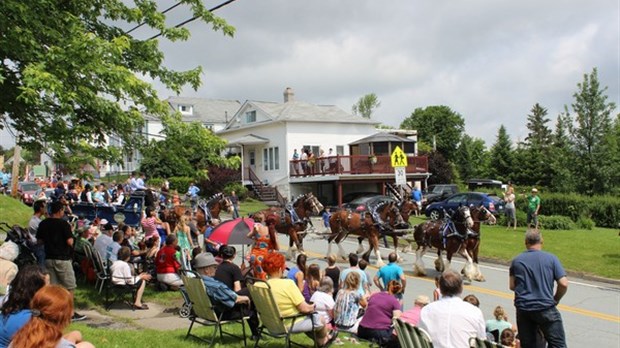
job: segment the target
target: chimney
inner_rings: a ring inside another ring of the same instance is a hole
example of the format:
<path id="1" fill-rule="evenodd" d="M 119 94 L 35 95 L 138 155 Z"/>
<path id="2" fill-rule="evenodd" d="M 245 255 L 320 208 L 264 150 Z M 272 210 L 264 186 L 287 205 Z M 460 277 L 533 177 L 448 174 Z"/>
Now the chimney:
<path id="1" fill-rule="evenodd" d="M 287 87 L 284 92 L 283 94 L 284 96 L 284 103 L 286 103 L 290 101 L 294 101 L 294 93 L 292 88 L 288 87 Z"/>

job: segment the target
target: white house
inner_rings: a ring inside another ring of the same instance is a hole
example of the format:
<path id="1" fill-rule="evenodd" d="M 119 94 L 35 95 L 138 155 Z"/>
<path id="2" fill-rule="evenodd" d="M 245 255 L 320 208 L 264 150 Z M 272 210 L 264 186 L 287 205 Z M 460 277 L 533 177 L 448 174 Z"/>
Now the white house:
<path id="1" fill-rule="evenodd" d="M 376 127 L 380 122 L 358 116 L 352 115 L 333 105 L 315 105 L 296 100 L 291 87 L 284 90 L 284 99 L 282 103 L 247 100 L 224 128 L 216 134 L 229 141 L 231 152 L 240 153 L 242 160 L 244 185 L 256 185 L 257 181 L 276 188 L 286 198 L 310 191 L 330 201 L 334 201 L 338 190 L 341 197 L 343 188 L 337 188 L 336 183 L 343 179 L 343 175 L 324 175 L 308 177 L 295 177 L 293 167 L 289 162 L 296 148 L 300 153 L 303 148 L 311 149 L 317 157 L 322 148 L 327 156 L 329 148 L 333 149 L 334 155 L 351 156 L 349 144 L 377 132 Z M 356 190 L 367 184 L 369 190 L 376 190 L 377 179 L 386 180 L 395 177 L 392 170 L 391 174 L 378 176 L 378 174 L 368 175 L 364 178 L 356 177 Z M 350 160 L 345 166 L 355 166 Z M 374 179 L 364 183 L 363 179 Z"/>

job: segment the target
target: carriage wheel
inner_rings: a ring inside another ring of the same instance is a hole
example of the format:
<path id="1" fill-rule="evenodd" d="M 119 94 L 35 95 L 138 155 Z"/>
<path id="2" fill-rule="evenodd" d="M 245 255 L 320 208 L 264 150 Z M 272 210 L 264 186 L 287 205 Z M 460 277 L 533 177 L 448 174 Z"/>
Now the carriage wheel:
<path id="1" fill-rule="evenodd" d="M 441 217 L 441 215 L 439 211 L 437 210 L 433 210 L 432 212 L 431 210 L 430 216 L 431 220 L 439 220 Z"/>

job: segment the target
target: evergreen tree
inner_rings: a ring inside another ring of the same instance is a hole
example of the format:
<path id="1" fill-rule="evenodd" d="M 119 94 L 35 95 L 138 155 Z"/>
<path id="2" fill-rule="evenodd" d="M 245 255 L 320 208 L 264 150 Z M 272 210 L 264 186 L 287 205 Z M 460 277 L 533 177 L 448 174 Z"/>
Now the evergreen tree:
<path id="1" fill-rule="evenodd" d="M 570 164 L 574 161 L 575 156 L 572 149 L 568 132 L 568 127 L 572 120 L 567 110 L 557 117 L 555 131 L 552 137 L 551 155 L 549 159 L 552 174 L 551 185 L 554 191 L 567 193 L 577 191 L 575 178 L 573 174 L 573 165 Z"/>
<path id="2" fill-rule="evenodd" d="M 451 163 L 445 159 L 445 158 L 439 151 L 433 151 L 428 154 L 428 161 L 429 171 L 434 175 L 431 175 L 428 181 L 428 184 L 441 184 L 452 183 L 454 180 L 454 170 Z"/>
<path id="3" fill-rule="evenodd" d="M 574 95 L 574 102 L 572 106 L 575 116 L 575 123 L 569 127 L 576 155 L 575 164 L 576 175 L 583 188 L 582 192 L 589 194 L 601 194 L 608 193 L 612 187 L 618 184 L 610 182 L 613 176 L 614 164 L 611 160 L 615 157 L 611 152 L 614 146 L 611 123 L 611 114 L 615 109 L 615 103 L 607 102 L 608 98 L 605 94 L 607 87 L 601 88 L 599 84 L 596 67 L 590 75 L 585 74 L 583 82 L 578 84 L 578 91 Z"/>
<path id="4" fill-rule="evenodd" d="M 520 159 L 519 163 L 519 167 L 521 183 L 531 186 L 543 186 L 548 187 L 551 183 L 551 168 L 549 159 L 551 139 L 551 131 L 546 125 L 550 121 L 547 117 L 547 109 L 536 103 L 532 108 L 527 118 L 527 127 L 529 131 L 528 135 L 525 139 L 522 151 L 519 155 Z"/>
<path id="5" fill-rule="evenodd" d="M 505 125 L 501 125 L 498 131 L 496 141 L 492 147 L 490 153 L 490 161 L 489 172 L 493 179 L 508 181 L 513 174 L 513 154 L 511 141 L 506 131 Z"/>
<path id="6" fill-rule="evenodd" d="M 460 143 L 456 151 L 455 163 L 459 174 L 463 181 L 473 178 L 481 178 L 487 176 L 487 166 L 488 154 L 486 150 L 484 140 L 477 138 L 473 138 L 466 133 L 462 138 Z"/>

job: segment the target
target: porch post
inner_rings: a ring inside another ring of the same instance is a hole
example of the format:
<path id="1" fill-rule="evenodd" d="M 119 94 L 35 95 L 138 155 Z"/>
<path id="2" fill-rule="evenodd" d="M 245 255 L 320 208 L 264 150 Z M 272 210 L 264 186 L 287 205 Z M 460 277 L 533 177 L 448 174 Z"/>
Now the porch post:
<path id="1" fill-rule="evenodd" d="M 342 187 L 342 183 L 339 179 L 337 182 L 337 197 L 338 207 L 342 207 L 343 201 L 342 203 L 343 197 Z"/>

